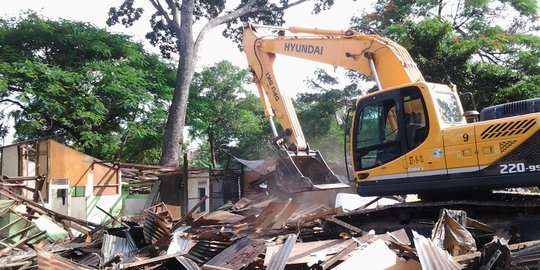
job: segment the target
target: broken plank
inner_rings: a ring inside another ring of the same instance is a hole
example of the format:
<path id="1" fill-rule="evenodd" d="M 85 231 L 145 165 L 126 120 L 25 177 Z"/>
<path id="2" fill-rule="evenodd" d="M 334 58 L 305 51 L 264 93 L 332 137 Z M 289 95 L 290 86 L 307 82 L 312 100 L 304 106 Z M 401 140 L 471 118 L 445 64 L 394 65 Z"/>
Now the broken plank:
<path id="1" fill-rule="evenodd" d="M 534 240 L 532 241 L 517 243 L 508 246 L 510 251 L 512 251 L 522 249 L 540 243 L 540 240 Z M 478 251 L 473 253 L 456 256 L 453 257 L 454 261 L 459 262 L 468 261 L 481 256 L 481 253 L 482 252 Z"/>
<path id="2" fill-rule="evenodd" d="M 339 252 L 330 258 L 325 261 L 322 265 L 322 269 L 325 270 L 330 268 L 330 267 L 349 254 L 354 250 L 355 250 L 358 245 L 357 244 L 353 239 L 350 239 L 345 242 L 341 245 L 345 247 Z"/>
<path id="3" fill-rule="evenodd" d="M 87 270 L 94 269 L 71 261 L 60 256 L 56 255 L 41 248 L 36 247 L 37 257 L 37 270 L 63 270 L 68 269 L 83 270 Z"/>
<path id="4" fill-rule="evenodd" d="M 298 203 L 290 203 L 285 209 L 279 213 L 274 224 L 271 228 L 272 229 L 279 229 L 283 227 L 288 220 L 291 215 L 302 205 Z"/>
<path id="5" fill-rule="evenodd" d="M 303 222 L 315 219 L 326 216 L 330 215 L 334 215 L 344 213 L 344 211 L 342 207 L 332 209 L 328 210 L 315 214 L 307 215 L 303 220 Z"/>
<path id="6" fill-rule="evenodd" d="M 336 224 L 352 231 L 360 234 L 364 234 L 367 233 L 363 230 L 340 220 L 333 217 L 325 217 L 325 220 L 332 222 Z"/>
<path id="7" fill-rule="evenodd" d="M 43 231 L 38 233 L 37 233 L 23 238 L 17 242 L 15 244 L 0 251 L 0 257 L 4 256 L 6 254 L 10 251 L 19 246 L 29 241 L 45 234 L 47 232 Z"/>
<path id="8" fill-rule="evenodd" d="M 390 269 L 401 270 L 399 269 L 408 270 L 421 270 L 422 268 L 419 262 L 412 260 L 404 261 L 398 258 L 398 256 L 391 250 L 388 247 L 382 240 L 378 240 L 361 250 L 355 253 L 349 258 L 335 267 L 336 270 L 359 269 Z"/>
<path id="9" fill-rule="evenodd" d="M 24 217 L 19 217 L 19 218 L 2 227 L 1 229 L 0 227 L 0 232 L 1 232 L 10 227 L 16 223 L 22 220 L 26 220 L 22 218 Z"/>
<path id="10" fill-rule="evenodd" d="M 121 264 L 120 265 L 119 269 L 127 269 L 127 268 L 143 266 L 149 264 L 160 262 L 174 258 L 178 256 L 186 254 L 186 251 L 180 251 L 175 253 L 156 257 L 131 263 Z"/>
<path id="11" fill-rule="evenodd" d="M 204 196 L 194 207 L 171 228 L 171 231 L 174 231 L 181 226 L 182 226 L 183 221 L 184 222 L 191 217 L 191 216 L 208 198 L 208 196 Z"/>
<path id="12" fill-rule="evenodd" d="M 321 252 L 326 250 L 330 251 L 328 253 L 335 248 L 343 245 L 346 241 L 342 239 L 336 239 L 332 240 L 317 241 L 302 243 L 296 243 L 287 260 L 287 264 L 304 264 L 308 263 L 311 259 L 313 253 Z M 279 245 L 269 246 L 267 247 L 264 265 L 268 265 L 273 254 L 283 245 L 281 244 Z"/>

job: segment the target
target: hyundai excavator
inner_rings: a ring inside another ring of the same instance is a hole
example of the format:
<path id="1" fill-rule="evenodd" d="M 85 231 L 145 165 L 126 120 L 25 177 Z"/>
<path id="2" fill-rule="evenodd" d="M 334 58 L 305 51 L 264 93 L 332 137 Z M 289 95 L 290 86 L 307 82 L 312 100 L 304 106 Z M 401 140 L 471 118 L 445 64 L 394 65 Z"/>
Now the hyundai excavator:
<path id="1" fill-rule="evenodd" d="M 377 196 L 407 194 L 424 194 L 454 191 L 488 190 L 511 187 L 533 186 L 540 184 L 540 99 L 525 100 L 482 109 L 479 120 L 477 111 L 464 112 L 456 86 L 426 82 L 407 50 L 398 44 L 382 36 L 367 34 L 352 30 L 334 30 L 294 27 L 286 28 L 245 24 L 243 32 L 243 46 L 254 81 L 258 89 L 265 114 L 273 129 L 275 145 L 279 148 L 280 157 L 276 165 L 276 183 L 282 192 L 291 193 L 313 190 L 345 187 L 347 183 L 331 171 L 319 152 L 312 150 L 306 142 L 290 98 L 279 87 L 273 69 L 275 55 L 285 55 L 346 68 L 356 71 L 374 80 L 379 90 L 363 96 L 356 102 L 350 134 L 350 148 L 354 180 L 359 195 L 366 196 Z M 263 27 L 289 34 L 262 34 L 258 32 Z M 284 132 L 277 132 L 272 119 L 276 115 Z"/>

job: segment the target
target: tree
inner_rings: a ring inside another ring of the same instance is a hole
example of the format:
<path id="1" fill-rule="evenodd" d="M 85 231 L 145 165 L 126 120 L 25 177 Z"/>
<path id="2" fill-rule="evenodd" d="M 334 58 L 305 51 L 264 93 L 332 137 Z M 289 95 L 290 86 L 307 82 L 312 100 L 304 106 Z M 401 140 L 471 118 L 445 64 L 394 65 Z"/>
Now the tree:
<path id="1" fill-rule="evenodd" d="M 239 155 L 245 158 L 257 158 L 257 152 L 253 149 L 264 150 L 270 139 L 261 133 L 268 130 L 260 102 L 258 98 L 243 87 L 252 81 L 248 71 L 233 65 L 227 61 L 221 61 L 214 66 L 204 68 L 201 72 L 195 73 L 191 86 L 190 97 L 190 106 L 188 111 L 187 122 L 190 127 L 191 135 L 198 138 L 205 138 L 208 149 L 204 149 L 202 158 L 209 157 L 208 163 L 213 167 L 227 158 L 217 152 L 218 149 L 225 149 L 232 154 Z"/>
<path id="2" fill-rule="evenodd" d="M 62 20 L 54 21 L 43 19 L 34 13 L 19 19 L 0 20 L 0 102 L 13 108 L 11 114 L 15 120 L 16 135 L 18 140 L 32 139 L 44 136 L 67 134 L 58 139 L 77 148 L 90 155 L 103 159 L 111 159 L 137 162 L 154 160 L 162 137 L 162 131 L 166 116 L 166 110 L 172 95 L 173 70 L 155 56 L 146 53 L 139 44 L 130 41 L 128 36 L 109 33 L 86 23 Z"/>
<path id="3" fill-rule="evenodd" d="M 151 19 L 152 31 L 146 35 L 153 45 L 158 45 L 164 56 L 170 56 L 172 52 L 179 54 L 174 94 L 168 116 L 161 160 L 161 165 L 172 166 L 178 166 L 181 152 L 189 93 L 189 87 L 195 70 L 196 60 L 199 53 L 199 49 L 209 31 L 220 25 L 227 24 L 227 28 L 223 34 L 236 40 L 240 39 L 241 28 L 237 23 L 249 20 L 256 22 L 263 22 L 273 24 L 283 24 L 283 11 L 308 0 L 298 0 L 294 1 L 284 0 L 279 1 L 279 5 L 265 0 L 243 0 L 233 9 L 226 9 L 227 2 L 223 0 L 203 0 L 199 1 L 191 0 L 165 0 L 163 5 L 160 0 L 148 0 L 156 10 Z M 144 9 L 134 7 L 134 0 L 125 0 L 120 7 L 110 9 L 107 24 L 112 25 L 119 23 L 130 26 L 141 17 Z M 330 6 L 334 2 L 331 0 L 315 0 L 315 13 Z M 199 21 L 205 24 L 194 39 L 193 25 Z"/>
<path id="4" fill-rule="evenodd" d="M 321 151 L 328 162 L 342 163 L 345 131 L 344 126 L 338 125 L 336 118 L 336 112 L 346 112 L 346 110 L 354 105 L 356 100 L 364 91 L 360 88 L 355 80 L 342 87 L 339 80 L 322 69 L 315 70 L 315 77 L 308 79 L 307 84 L 314 92 L 299 94 L 294 102 L 298 111 L 298 115 L 306 137 L 306 141 L 310 142 L 310 147 Z"/>
<path id="5" fill-rule="evenodd" d="M 378 30 L 408 49 L 411 55 L 428 81 L 446 83 L 455 82 L 461 92 L 473 92 L 480 108 L 488 106 L 532 97 L 540 94 L 538 88 L 540 80 L 540 38 L 537 34 L 540 28 L 538 22 L 538 4 L 536 0 L 513 1 L 507 0 L 482 0 L 474 1 L 458 0 L 454 1 L 444 0 L 425 0 L 421 1 L 401 0 L 378 0 L 374 12 L 365 14 L 353 20 L 353 24 L 362 24 Z"/>

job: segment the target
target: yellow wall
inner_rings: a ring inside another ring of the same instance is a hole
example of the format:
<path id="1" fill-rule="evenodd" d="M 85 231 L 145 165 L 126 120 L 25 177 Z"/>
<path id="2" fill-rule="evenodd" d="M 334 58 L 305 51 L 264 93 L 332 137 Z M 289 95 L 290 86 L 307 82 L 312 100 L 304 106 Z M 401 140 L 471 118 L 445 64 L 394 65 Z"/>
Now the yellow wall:
<path id="1" fill-rule="evenodd" d="M 77 151 L 52 140 L 49 140 L 49 179 L 69 179 L 69 186 L 85 186 L 87 183 L 88 173 L 92 173 L 93 158 L 92 157 Z"/>
<path id="2" fill-rule="evenodd" d="M 94 164 L 94 188 L 93 195 L 110 195 L 119 194 L 119 183 L 118 178 L 119 180 L 118 170 L 99 164 Z"/>

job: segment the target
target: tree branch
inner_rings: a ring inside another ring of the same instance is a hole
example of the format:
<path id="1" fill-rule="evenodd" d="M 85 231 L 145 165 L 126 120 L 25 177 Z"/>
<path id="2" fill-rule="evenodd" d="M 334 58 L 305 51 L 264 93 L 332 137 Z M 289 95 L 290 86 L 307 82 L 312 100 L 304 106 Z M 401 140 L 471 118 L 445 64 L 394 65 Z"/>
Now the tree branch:
<path id="1" fill-rule="evenodd" d="M 223 15 L 214 18 L 208 21 L 198 35 L 194 45 L 194 49 L 195 55 L 197 55 L 200 45 L 205 38 L 209 31 L 218 26 L 222 24 L 227 23 L 233 20 L 250 13 L 261 12 L 270 12 L 281 11 L 308 1 L 309 0 L 299 0 L 289 4 L 290 5 L 284 6 L 271 8 L 261 7 L 255 7 L 256 0 L 249 0 L 245 5 L 240 8 Z"/>
<path id="2" fill-rule="evenodd" d="M 0 103 L 7 102 L 9 102 L 18 106 L 22 109 L 25 110 L 28 108 L 23 105 L 23 104 L 18 101 L 10 99 L 2 99 L 1 101 L 0 99 Z"/>
<path id="3" fill-rule="evenodd" d="M 9 85 L 11 86 L 8 86 L 8 90 L 16 92 L 24 92 L 24 89 L 19 87 L 13 86 Z"/>
<path id="4" fill-rule="evenodd" d="M 180 36 L 180 26 L 181 24 L 179 16 L 180 11 L 174 0 L 165 0 L 165 1 L 171 10 L 171 12 L 173 16 L 173 21 L 174 23 L 173 28 L 175 32 L 176 32 L 178 37 Z"/>
<path id="5" fill-rule="evenodd" d="M 163 7 L 159 1 L 160 0 L 149 0 L 156 10 L 164 17 L 167 22 L 168 25 L 171 26 L 177 35 L 177 37 L 179 33 L 179 29 L 178 25 L 175 25 L 175 24 Z M 172 12 L 174 13 L 174 9 Z"/>

